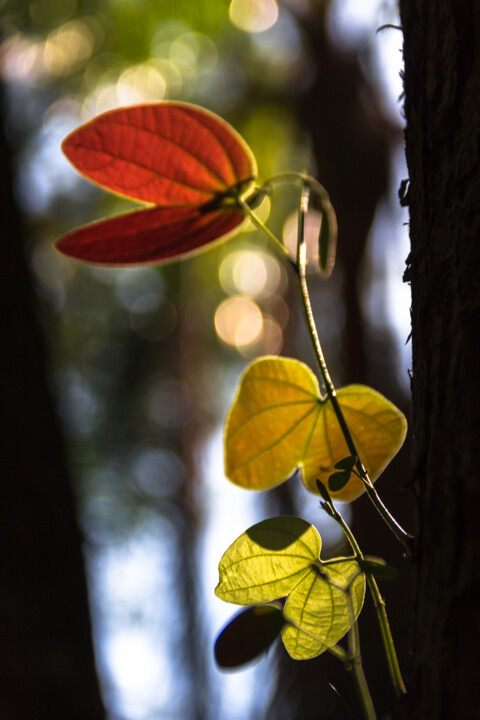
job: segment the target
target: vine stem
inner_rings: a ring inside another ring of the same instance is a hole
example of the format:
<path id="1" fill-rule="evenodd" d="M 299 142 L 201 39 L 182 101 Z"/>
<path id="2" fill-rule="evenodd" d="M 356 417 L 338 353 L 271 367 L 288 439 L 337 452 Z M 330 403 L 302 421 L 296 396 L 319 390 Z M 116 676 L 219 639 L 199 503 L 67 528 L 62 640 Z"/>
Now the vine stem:
<path id="1" fill-rule="evenodd" d="M 306 277 L 306 246 L 304 230 L 305 224 L 305 217 L 308 211 L 310 192 L 309 184 L 305 184 L 302 192 L 298 222 L 297 259 L 296 267 L 305 317 L 312 341 L 316 358 L 328 397 L 331 403 L 345 439 L 350 454 L 356 458 L 356 467 L 365 487 L 367 494 L 381 516 L 396 537 L 411 555 L 413 537 L 402 528 L 388 510 L 378 495 L 360 458 L 337 397 L 336 391 L 328 370 L 316 327 Z"/>
<path id="2" fill-rule="evenodd" d="M 255 226 L 258 229 L 272 241 L 277 248 L 281 251 L 284 256 L 288 256 L 284 246 L 262 221 L 258 218 L 245 200 L 237 196 L 236 201 L 239 206 L 252 222 Z"/>
<path id="3" fill-rule="evenodd" d="M 289 179 L 301 180 L 303 184 L 298 221 L 296 272 L 299 283 L 303 308 L 317 361 L 325 388 L 344 436 L 350 454 L 356 458 L 356 467 L 370 499 L 386 523 L 408 552 L 411 553 L 412 536 L 403 529 L 390 513 L 379 497 L 360 458 L 337 397 L 335 387 L 331 379 L 320 342 L 316 326 L 306 279 L 306 261 L 305 218 L 308 211 L 311 185 L 314 185 L 322 200 L 328 201 L 328 195 L 322 186 L 310 177 L 299 173 L 285 173 L 273 179 L 280 182 Z M 385 603 L 372 572 L 366 568 L 365 573 L 379 622 L 381 633 L 393 686 L 398 696 L 406 693 L 386 612 Z M 358 626 L 355 620 L 349 633 L 350 651 L 355 680 L 362 703 L 366 720 L 376 720 L 376 715 L 361 661 Z M 364 557 L 352 532 L 334 505 L 326 489 L 319 484 L 319 489 L 327 501 L 322 505 L 341 527 L 349 542 L 357 560 L 362 563 Z M 246 201 L 238 196 L 237 203 L 258 229 L 262 232 L 288 257 L 284 246 L 255 214 Z"/>
<path id="4" fill-rule="evenodd" d="M 367 581 L 372 597 L 375 610 L 377 615 L 390 673 L 393 686 L 397 695 L 400 696 L 406 693 L 406 689 L 402 677 L 390 628 L 385 606 L 385 602 L 382 596 L 375 578 L 371 571 L 366 567 L 365 572 Z M 361 566 L 365 567 L 364 562 L 365 559 L 353 533 L 333 503 L 326 489 L 319 482 L 318 484 L 325 501 L 322 505 L 325 511 L 338 523 L 345 535 L 351 547 L 355 557 Z"/>
<path id="5" fill-rule="evenodd" d="M 301 173 L 290 172 L 277 175 L 267 182 L 266 187 L 275 181 L 280 182 L 294 179 L 301 181 L 303 185 L 298 223 L 297 257 L 295 267 L 300 289 L 303 309 L 318 365 L 326 391 L 344 436 L 350 454 L 356 458 L 356 468 L 370 500 L 395 536 L 404 547 L 410 556 L 412 550 L 413 537 L 405 531 L 391 514 L 377 493 L 365 467 L 361 461 L 347 423 L 337 397 L 335 387 L 330 376 L 317 331 L 306 278 L 306 245 L 304 232 L 305 224 L 305 219 L 308 209 L 311 185 L 315 188 L 322 201 L 329 202 L 328 195 L 322 185 L 309 176 Z M 291 260 L 284 246 L 262 221 L 255 214 L 249 205 L 242 197 L 238 196 L 236 200 L 237 204 L 259 230 L 271 240 L 284 256 Z"/>
<path id="6" fill-rule="evenodd" d="M 376 720 L 377 717 L 369 689 L 363 669 L 360 651 L 358 623 L 355 620 L 349 633 L 349 645 L 352 658 L 352 670 L 358 694 L 361 699 L 365 720 Z"/>

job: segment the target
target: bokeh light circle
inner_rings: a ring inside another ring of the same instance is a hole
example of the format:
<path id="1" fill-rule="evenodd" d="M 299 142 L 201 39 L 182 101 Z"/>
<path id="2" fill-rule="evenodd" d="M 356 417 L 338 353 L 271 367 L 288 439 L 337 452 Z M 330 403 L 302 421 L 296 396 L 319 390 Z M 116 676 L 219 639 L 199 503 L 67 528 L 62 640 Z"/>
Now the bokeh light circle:
<path id="1" fill-rule="evenodd" d="M 255 33 L 263 32 L 271 28 L 276 22 L 278 18 L 278 6 L 276 0 L 231 0 L 229 11 L 229 16 L 233 25 L 246 32 Z"/>

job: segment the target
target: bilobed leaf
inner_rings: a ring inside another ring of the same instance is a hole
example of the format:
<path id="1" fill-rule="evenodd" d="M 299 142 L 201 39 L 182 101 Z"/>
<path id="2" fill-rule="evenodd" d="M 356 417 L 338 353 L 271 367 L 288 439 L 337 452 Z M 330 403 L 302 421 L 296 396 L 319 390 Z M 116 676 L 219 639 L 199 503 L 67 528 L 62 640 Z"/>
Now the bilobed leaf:
<path id="1" fill-rule="evenodd" d="M 252 661 L 265 653 L 280 634 L 281 630 L 285 623 L 281 606 L 273 604 L 268 604 L 251 607 L 237 614 L 222 631 L 218 637 L 214 649 L 216 662 L 222 669 L 235 669 Z"/>
<path id="2" fill-rule="evenodd" d="M 247 145 L 231 126 L 219 117 L 202 108 L 174 101 L 118 109 L 102 114 L 74 131 L 65 139 L 62 148 L 73 165 L 89 179 L 107 189 L 156 206 L 102 221 L 72 231 L 56 243 L 57 249 L 66 255 L 92 263 L 119 265 L 166 261 L 194 251 L 241 228 L 245 218 L 234 201 L 249 188 L 256 173 L 255 159 Z"/>
<path id="3" fill-rule="evenodd" d="M 282 631 L 282 638 L 285 646 L 292 658 L 299 660 L 315 657 L 336 644 L 348 631 L 358 616 L 362 608 L 365 594 L 365 577 L 356 560 L 342 559 L 334 562 L 324 563 L 320 569 L 307 575 L 289 595 L 284 607 L 284 616 L 287 622 Z"/>
<path id="4" fill-rule="evenodd" d="M 242 605 L 271 601 L 286 596 L 283 619 L 271 617 L 264 636 L 273 639 L 280 628 L 285 646 L 294 659 L 303 659 L 313 657 L 336 644 L 350 628 L 362 608 L 365 590 L 365 576 L 355 559 L 342 558 L 322 563 L 319 558 L 321 539 L 314 527 L 300 518 L 281 516 L 258 523 L 241 535 L 225 552 L 219 566 L 220 582 L 215 591 L 217 596 L 226 601 Z M 241 639 L 243 627 L 246 635 L 252 633 L 258 618 L 248 612 L 237 617 L 226 629 L 217 654 L 217 660 L 221 665 L 231 667 L 254 657 L 264 649 L 264 638 L 255 643 L 249 636 L 243 645 Z"/>
<path id="5" fill-rule="evenodd" d="M 225 552 L 219 564 L 219 572 L 220 580 L 215 592 L 218 597 L 225 601 L 242 605 L 248 605 L 267 602 L 286 596 L 310 571 L 318 559 L 321 547 L 321 539 L 316 529 L 310 524 L 300 518 L 288 516 L 281 516 L 263 521 L 253 526 L 239 537 Z"/>
<path id="6" fill-rule="evenodd" d="M 334 472 L 335 464 L 350 454 L 331 402 L 320 396 L 318 382 L 309 368 L 302 363 L 291 359 L 266 357 L 255 361 L 249 366 L 242 377 L 225 425 L 225 469 L 227 477 L 237 485 L 250 489 L 261 490 L 272 488 L 289 478 L 296 468 L 301 468 L 303 481 L 310 492 L 319 493 L 315 483 L 317 478 L 328 488 L 328 477 Z M 362 462 L 369 472 L 371 480 L 375 481 L 403 444 L 406 432 L 405 416 L 381 394 L 365 386 L 351 385 L 338 390 L 337 397 Z M 360 478 L 352 474 L 347 484 L 340 490 L 332 493 L 333 499 L 349 501 L 354 499 L 364 492 L 364 485 Z"/>

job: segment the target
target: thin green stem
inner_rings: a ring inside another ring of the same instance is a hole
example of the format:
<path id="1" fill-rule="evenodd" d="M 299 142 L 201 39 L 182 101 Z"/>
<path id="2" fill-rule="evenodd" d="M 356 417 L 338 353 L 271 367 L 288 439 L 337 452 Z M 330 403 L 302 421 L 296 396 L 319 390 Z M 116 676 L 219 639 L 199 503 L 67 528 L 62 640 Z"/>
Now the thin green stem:
<path id="1" fill-rule="evenodd" d="M 239 206 L 257 228 L 262 232 L 273 242 L 276 247 L 280 249 L 283 255 L 287 254 L 285 247 L 263 222 L 258 218 L 245 200 L 239 197 L 235 199 Z"/>
<path id="2" fill-rule="evenodd" d="M 327 651 L 343 663 L 347 669 L 351 669 L 352 664 L 352 660 L 349 653 L 340 645 L 335 646 L 327 648 Z"/>
<path id="3" fill-rule="evenodd" d="M 364 672 L 363 667 L 360 650 L 360 645 L 358 624 L 355 620 L 349 632 L 349 643 L 350 653 L 352 657 L 352 669 L 356 687 L 361 702 L 365 720 L 376 720 L 376 714 L 372 699 Z"/>
<path id="4" fill-rule="evenodd" d="M 305 174 L 292 172 L 280 174 L 270 179 L 267 184 L 277 181 L 296 179 L 302 182 L 304 186 L 302 194 L 299 220 L 296 270 L 300 288 L 303 308 L 317 361 L 324 384 L 350 453 L 357 458 L 357 468 L 369 498 L 381 516 L 397 538 L 411 555 L 413 537 L 404 530 L 387 509 L 375 489 L 360 458 L 337 397 L 335 388 L 330 376 L 317 332 L 306 279 L 306 245 L 304 235 L 305 216 L 308 210 L 310 191 L 312 185 L 322 199 L 328 200 L 328 195 L 322 185 Z M 237 196 L 236 201 L 239 206 L 257 228 L 271 240 L 284 256 L 288 257 L 287 251 L 280 241 L 258 217 L 243 198 Z"/>
<path id="5" fill-rule="evenodd" d="M 299 173 L 285 173 L 269 180 L 268 185 L 285 180 L 296 179 L 301 181 L 303 185 L 298 222 L 298 232 L 296 266 L 303 308 L 319 368 L 325 387 L 351 455 L 357 458 L 356 467 L 370 499 L 380 514 L 397 538 L 410 552 L 412 537 L 396 521 L 385 506 L 376 492 L 365 468 L 361 462 L 354 442 L 337 397 L 335 388 L 330 376 L 317 331 L 306 279 L 306 264 L 305 219 L 308 209 L 311 187 L 314 186 L 322 201 L 328 201 L 328 195 L 323 187 L 312 178 Z M 366 568 L 365 573 L 379 622 L 392 682 L 396 693 L 400 695 L 406 692 L 398 662 L 386 612 L 384 601 L 372 572 Z M 364 674 L 360 656 L 358 626 L 355 620 L 350 631 L 350 653 L 356 684 L 362 703 L 366 720 L 375 720 L 376 716 L 369 690 Z M 326 488 L 324 496 L 329 499 L 323 505 L 342 528 L 358 561 L 362 562 L 364 557 L 352 532 L 333 504 Z M 241 198 L 237 198 L 237 203 L 257 228 L 261 231 L 286 255 L 286 250 L 282 244 L 262 221 L 258 219 L 247 203 Z"/>
<path id="6" fill-rule="evenodd" d="M 410 555 L 411 552 L 412 536 L 405 531 L 390 513 L 379 497 L 371 481 L 365 468 L 361 462 L 355 444 L 339 403 L 334 385 L 329 373 L 317 331 L 306 279 L 306 246 L 304 234 L 305 217 L 307 212 L 310 192 L 309 186 L 305 185 L 302 193 L 298 223 L 297 260 L 297 274 L 305 317 L 312 341 L 317 361 L 327 394 L 339 423 L 349 451 L 351 455 L 357 457 L 356 466 L 370 499 L 386 523 L 397 538 L 407 550 Z"/>
<path id="7" fill-rule="evenodd" d="M 287 182 L 298 181 L 305 187 L 306 186 L 314 190 L 319 197 L 323 205 L 330 204 L 330 199 L 328 193 L 322 184 L 320 183 L 314 178 L 304 173 L 288 171 L 287 172 L 279 173 L 271 177 L 265 182 L 263 187 L 269 188 L 275 184 Z"/>
<path id="8" fill-rule="evenodd" d="M 406 689 L 403 681 L 389 624 L 384 601 L 374 576 L 370 570 L 365 569 L 366 579 L 372 596 L 373 602 L 377 615 L 392 682 L 395 691 L 399 696 L 406 693 Z M 326 489 L 322 489 L 322 494 L 325 499 L 323 506 L 327 512 L 339 525 L 343 531 L 351 547 L 356 559 L 360 562 L 361 566 L 365 568 L 363 554 L 351 530 L 333 503 Z"/>

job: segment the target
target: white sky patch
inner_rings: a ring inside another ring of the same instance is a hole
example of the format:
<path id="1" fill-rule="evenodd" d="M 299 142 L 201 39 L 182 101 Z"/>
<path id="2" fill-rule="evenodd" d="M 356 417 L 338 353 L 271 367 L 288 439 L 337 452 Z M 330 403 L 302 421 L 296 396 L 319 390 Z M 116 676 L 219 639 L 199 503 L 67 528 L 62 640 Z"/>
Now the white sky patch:
<path id="1" fill-rule="evenodd" d="M 402 179 L 408 176 L 402 145 L 393 152 L 392 167 L 392 198 L 378 209 L 374 225 L 369 240 L 369 273 L 372 279 L 364 297 L 366 311 L 370 321 L 381 329 L 388 328 L 392 333 L 396 346 L 398 361 L 397 375 L 405 389 L 409 388 L 408 368 L 411 367 L 411 342 L 407 342 L 411 328 L 410 310 L 411 304 L 411 292 L 409 284 L 402 282 L 410 247 L 407 209 L 401 208 L 395 195 Z"/>
<path id="2" fill-rule="evenodd" d="M 168 547 L 168 532 L 161 532 L 164 528 L 159 522 L 157 527 L 149 527 L 130 536 L 125 541 L 103 547 L 90 561 L 94 590 L 94 604 L 97 610 L 96 644 L 99 663 L 105 683 L 104 690 L 108 708 L 114 717 L 126 717 L 130 720 L 146 720 L 170 704 L 175 683 L 174 671 L 169 651 L 172 642 L 171 630 L 175 620 L 169 610 L 172 606 L 168 598 L 171 572 Z"/>
<path id="3" fill-rule="evenodd" d="M 359 43 L 371 29 L 376 17 L 380 17 L 379 12 L 383 0 L 337 0 L 332 5 L 329 15 L 329 24 L 330 36 L 335 42 L 344 46 L 352 48 L 356 47 Z"/>
<path id="4" fill-rule="evenodd" d="M 205 445 L 203 453 L 205 505 L 208 509 L 208 514 L 201 556 L 200 572 L 209 620 L 208 628 L 211 651 L 210 656 L 211 670 L 219 695 L 219 717 L 226 720 L 242 720 L 249 717 L 254 702 L 258 700 L 258 684 L 260 676 L 263 688 L 263 703 L 267 704 L 270 694 L 268 690 L 273 678 L 271 673 L 267 673 L 267 665 L 264 661 L 247 669 L 226 673 L 219 670 L 214 661 L 213 650 L 215 640 L 220 631 L 241 608 L 236 605 L 224 602 L 215 596 L 214 589 L 219 582 L 218 565 L 223 554 L 236 538 L 252 525 L 261 520 L 258 504 L 258 494 L 235 486 L 226 479 L 223 467 L 223 428 L 219 427 Z"/>

